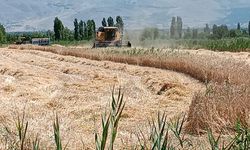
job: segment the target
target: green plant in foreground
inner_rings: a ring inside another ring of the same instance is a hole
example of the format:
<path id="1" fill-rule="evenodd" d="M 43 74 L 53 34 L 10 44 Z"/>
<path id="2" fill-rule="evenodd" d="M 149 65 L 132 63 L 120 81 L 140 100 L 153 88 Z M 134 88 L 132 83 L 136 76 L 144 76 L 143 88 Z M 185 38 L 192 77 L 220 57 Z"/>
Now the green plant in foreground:
<path id="1" fill-rule="evenodd" d="M 174 147 L 170 144 L 169 139 L 169 130 L 167 126 L 167 122 L 166 119 L 167 117 L 165 113 L 161 116 L 159 112 L 158 115 L 157 121 L 153 120 L 152 120 L 151 124 L 149 121 L 149 123 L 151 130 L 150 137 L 152 144 L 151 148 L 149 149 L 155 150 L 159 150 L 174 149 Z"/>
<path id="2" fill-rule="evenodd" d="M 96 149 L 99 150 L 104 150 L 106 145 L 109 129 L 110 119 L 110 115 L 107 117 L 106 113 L 102 115 L 102 135 L 100 140 L 100 137 L 96 131 L 95 136 L 95 141 Z"/>
<path id="3" fill-rule="evenodd" d="M 23 115 L 21 119 L 20 118 L 18 115 L 17 120 L 16 122 L 15 122 L 18 135 L 20 143 L 20 149 L 23 150 L 24 150 L 24 146 L 26 138 L 27 131 L 28 127 L 28 120 L 25 124 L 24 117 L 25 119 L 25 113 L 23 113 Z"/>
<path id="4" fill-rule="evenodd" d="M 111 109 L 109 114 L 107 115 L 106 111 L 102 116 L 102 133 L 101 138 L 97 132 L 95 134 L 95 141 L 96 149 L 99 150 L 103 150 L 106 148 L 106 144 L 108 140 L 108 137 L 110 131 L 110 136 L 109 140 L 110 144 L 108 149 L 113 150 L 114 144 L 115 139 L 116 139 L 118 128 L 118 124 L 125 106 L 125 102 L 123 100 L 123 94 L 121 93 L 121 89 L 119 89 L 117 98 L 115 98 L 114 90 L 113 88 L 112 94 Z"/>
<path id="5" fill-rule="evenodd" d="M 33 150 L 39 150 L 39 148 L 40 142 L 38 138 L 38 134 L 33 142 Z"/>
<path id="6" fill-rule="evenodd" d="M 226 142 L 224 140 L 221 145 L 221 133 L 216 139 L 215 136 L 213 134 L 211 129 L 210 129 L 207 131 L 209 143 L 212 150 L 249 150 L 250 148 L 250 132 L 248 128 L 246 128 L 242 127 L 241 123 L 238 121 L 236 124 L 236 129 L 235 127 L 236 135 L 231 139 L 233 140 L 229 141 L 227 145 L 223 144 Z"/>
<path id="7" fill-rule="evenodd" d="M 146 136 L 141 130 L 139 130 L 140 132 L 136 135 L 138 139 L 139 145 L 141 150 L 149 150 L 147 149 L 154 150 L 173 150 L 175 149 L 173 145 L 171 143 L 169 135 L 169 129 L 167 121 L 166 122 L 167 117 L 165 113 L 164 113 L 161 115 L 159 111 L 158 114 L 157 119 L 152 119 L 152 121 L 149 121 L 149 127 L 150 131 L 149 136 L 149 144 L 147 144 L 148 142 L 146 138 L 147 134 Z"/>
<path id="8" fill-rule="evenodd" d="M 62 144 L 60 132 L 60 128 L 58 116 L 57 114 L 55 120 L 53 124 L 54 133 L 54 137 L 56 145 L 56 149 L 58 150 L 62 150 L 63 148 L 62 148 Z M 66 149 L 67 145 L 64 147 L 64 149 Z"/>
<path id="9" fill-rule="evenodd" d="M 233 149 L 234 143 L 235 145 L 236 138 L 232 138 L 234 139 L 232 140 L 226 145 L 223 143 L 225 143 L 224 140 L 222 144 L 220 141 L 221 141 L 221 134 L 216 138 L 214 134 L 213 134 L 211 129 L 210 128 L 207 132 L 208 136 L 208 138 L 211 150 L 229 150 Z M 239 149 L 242 150 L 247 150 L 245 149 Z"/>
<path id="10" fill-rule="evenodd" d="M 241 123 L 238 121 L 236 125 L 236 131 L 237 135 L 235 137 L 235 143 L 233 147 L 235 148 L 233 149 L 246 150 L 250 149 L 250 130 L 247 128 L 242 127 Z"/>
<path id="11" fill-rule="evenodd" d="M 220 139 L 221 135 L 219 135 L 216 139 L 211 130 L 211 129 L 207 131 L 209 143 L 212 150 L 219 150 L 220 149 L 219 146 Z"/>
<path id="12" fill-rule="evenodd" d="M 184 148 L 184 143 L 187 143 L 190 147 L 192 144 L 192 142 L 187 138 L 185 138 L 185 134 L 183 134 L 183 126 L 186 118 L 185 113 L 182 117 L 181 115 L 179 116 L 174 120 L 171 120 L 169 124 L 170 128 L 170 129 L 174 134 L 174 135 L 178 140 L 181 147 Z"/>
<path id="13" fill-rule="evenodd" d="M 29 148 L 29 140 L 27 139 L 28 121 L 25 121 L 25 115 L 24 111 L 22 116 L 21 118 L 19 114 L 15 120 L 14 118 L 15 129 L 13 132 L 9 127 L 4 125 L 4 131 L 6 131 L 4 135 L 3 135 L 5 139 L 6 145 L 5 144 L 5 149 L 18 149 L 23 150 L 27 149 L 28 146 Z"/>

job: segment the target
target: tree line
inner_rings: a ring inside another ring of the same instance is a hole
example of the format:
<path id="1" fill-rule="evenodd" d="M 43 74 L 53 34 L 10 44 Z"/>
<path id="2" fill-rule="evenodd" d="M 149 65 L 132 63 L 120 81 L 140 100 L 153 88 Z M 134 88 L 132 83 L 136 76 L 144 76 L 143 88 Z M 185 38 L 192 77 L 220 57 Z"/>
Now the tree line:
<path id="1" fill-rule="evenodd" d="M 237 37 L 250 37 L 250 20 L 247 28 L 242 28 L 239 22 L 235 27 L 230 29 L 227 25 L 217 25 L 215 24 L 210 27 L 207 23 L 204 28 L 192 28 L 188 27 L 185 29 L 183 29 L 183 21 L 181 17 L 177 16 L 178 17 L 172 17 L 170 24 L 169 32 L 166 34 L 162 33 L 159 29 L 155 27 L 151 28 L 145 28 L 141 34 L 140 38 L 141 42 L 147 39 L 152 39 L 154 40 L 159 38 L 184 39 L 205 39 L 203 38 L 212 39 L 232 38 Z M 64 26 L 62 21 L 57 17 L 54 20 L 54 31 L 49 30 L 45 32 L 40 32 L 10 33 L 6 33 L 4 26 L 0 24 L 0 44 L 5 43 L 12 43 L 18 40 L 19 37 L 25 37 L 25 39 L 30 40 L 33 38 L 49 37 L 51 40 L 60 41 L 71 41 L 90 40 L 95 38 L 96 24 L 94 20 L 88 20 L 85 22 L 82 20 L 74 19 L 73 23 L 75 28 L 72 30 Z M 110 17 L 102 19 L 101 23 L 103 27 L 112 26 L 118 27 L 122 34 L 124 29 L 124 24 L 123 20 L 121 16 L 116 16 L 115 21 L 110 15 Z"/>
<path id="2" fill-rule="evenodd" d="M 174 39 L 205 39 L 203 38 L 210 39 L 218 39 L 227 38 L 246 37 L 250 37 L 250 22 L 249 20 L 248 28 L 241 28 L 241 24 L 239 22 L 236 27 L 231 29 L 226 25 L 218 25 L 214 24 L 211 28 L 207 23 L 204 28 L 192 28 L 188 27 L 185 29 L 183 29 L 183 22 L 181 17 L 177 16 L 178 17 L 172 17 L 172 19 L 170 25 L 169 32 L 166 33 L 163 28 L 160 33 L 160 29 L 153 27 L 149 28 L 145 28 L 142 32 L 140 36 L 140 41 L 143 41 L 147 39 L 153 40 L 161 38 L 164 39 L 169 39 L 167 38 Z"/>
<path id="3" fill-rule="evenodd" d="M 87 20 L 87 22 L 85 22 L 82 20 L 78 21 L 78 19 L 75 19 L 73 23 L 74 25 L 74 30 L 72 31 L 63 25 L 62 21 L 57 17 L 56 17 L 54 21 L 54 38 L 56 41 L 63 40 L 77 40 L 75 41 L 84 40 L 90 40 L 94 38 L 95 36 L 96 28 L 96 24 L 94 20 Z M 122 18 L 121 16 L 117 16 L 116 19 L 116 23 L 114 23 L 114 21 L 112 17 L 110 16 L 109 18 L 108 16 L 107 23 L 105 18 L 103 18 L 102 22 L 102 26 L 104 27 L 108 26 L 113 27 L 118 27 L 121 32 L 123 32 L 124 27 L 124 23 Z"/>
<path id="4" fill-rule="evenodd" d="M 121 16 L 117 16 L 116 19 L 116 23 L 114 23 L 114 19 L 110 16 L 110 18 L 109 16 L 106 22 L 106 18 L 103 18 L 102 22 L 102 26 L 105 27 L 109 26 L 114 27 L 112 26 L 118 27 L 118 28 L 121 32 L 122 34 L 124 29 L 124 24 L 123 20 Z"/>
<path id="5" fill-rule="evenodd" d="M 183 38 L 186 39 L 190 38 L 195 39 L 200 38 L 217 39 L 228 38 L 245 37 L 249 37 L 250 35 L 250 20 L 247 28 L 241 28 L 241 24 L 239 22 L 235 28 L 231 28 L 231 29 L 226 25 L 225 24 L 219 25 L 214 24 L 211 29 L 207 23 L 202 31 L 202 29 L 194 28 L 192 30 L 189 28 L 188 28 L 183 32 L 184 34 Z"/>
<path id="6" fill-rule="evenodd" d="M 74 29 L 73 31 L 63 25 L 62 21 L 57 17 L 56 17 L 54 21 L 54 39 L 57 41 L 63 40 L 68 41 L 77 40 L 89 40 L 93 38 L 94 38 L 96 28 L 95 21 L 93 20 L 87 20 L 87 22 L 85 22 L 81 20 L 78 23 L 78 21 L 76 18 L 73 23 L 74 23 Z"/>
<path id="7" fill-rule="evenodd" d="M 19 38 L 21 37 L 25 39 L 27 41 L 31 41 L 32 38 L 41 38 L 48 37 L 53 41 L 75 41 L 86 40 L 90 40 L 95 38 L 96 27 L 96 23 L 93 19 L 85 21 L 75 18 L 73 22 L 74 26 L 74 29 L 72 30 L 65 26 L 61 20 L 57 17 L 56 16 L 54 20 L 53 31 L 50 30 L 41 32 L 22 32 L 6 33 L 4 26 L 0 24 L 0 44 L 7 43 L 12 43 L 16 42 L 21 39 Z M 117 16 L 115 22 L 114 20 L 111 16 L 106 20 L 104 17 L 101 23 L 103 27 L 109 26 L 113 26 L 118 27 L 121 32 L 123 32 L 124 28 L 124 24 L 123 20 L 121 16 Z"/>

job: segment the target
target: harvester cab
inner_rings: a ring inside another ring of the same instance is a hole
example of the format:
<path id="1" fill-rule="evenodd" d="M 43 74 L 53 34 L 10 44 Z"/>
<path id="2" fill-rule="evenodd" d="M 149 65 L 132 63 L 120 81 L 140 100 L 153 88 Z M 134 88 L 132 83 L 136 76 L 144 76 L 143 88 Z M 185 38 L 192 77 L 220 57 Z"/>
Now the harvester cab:
<path id="1" fill-rule="evenodd" d="M 122 41 L 122 35 L 120 31 L 117 27 L 100 27 L 97 31 L 96 33 L 94 45 L 93 46 L 94 48 L 99 47 L 123 47 L 121 46 L 131 47 L 131 44 L 128 40 L 127 44 L 123 44 Z"/>

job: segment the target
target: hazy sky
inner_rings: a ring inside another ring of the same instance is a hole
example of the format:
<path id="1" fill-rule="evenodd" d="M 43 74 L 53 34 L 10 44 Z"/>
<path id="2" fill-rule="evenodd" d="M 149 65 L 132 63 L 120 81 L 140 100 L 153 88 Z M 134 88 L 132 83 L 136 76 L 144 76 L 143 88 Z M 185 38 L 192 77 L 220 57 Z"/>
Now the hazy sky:
<path id="1" fill-rule="evenodd" d="M 192 27 L 203 26 L 207 23 L 212 24 L 214 23 L 221 24 L 225 23 L 231 25 L 237 24 L 237 22 L 241 22 L 245 26 L 250 19 L 250 0 L 0 0 L 0 22 L 6 25 L 9 30 L 21 30 L 44 29 L 51 29 L 54 17 L 57 16 L 62 19 L 66 26 L 72 27 L 73 23 L 72 22 L 74 18 L 83 19 L 81 20 L 94 19 L 99 25 L 103 17 L 122 15 L 128 28 L 142 28 L 148 26 L 168 27 L 172 16 L 180 16 L 183 18 L 184 26 L 188 26 Z"/>

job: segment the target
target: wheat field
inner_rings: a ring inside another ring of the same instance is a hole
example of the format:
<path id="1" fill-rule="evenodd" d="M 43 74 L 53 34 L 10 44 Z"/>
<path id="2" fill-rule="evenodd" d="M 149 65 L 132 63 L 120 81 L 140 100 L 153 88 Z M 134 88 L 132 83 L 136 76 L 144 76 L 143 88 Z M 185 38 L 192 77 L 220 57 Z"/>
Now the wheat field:
<path id="1" fill-rule="evenodd" d="M 218 133 L 230 134 L 235 124 L 239 119 L 244 126 L 250 126 L 249 116 L 250 78 L 250 53 L 215 52 L 204 50 L 178 50 L 164 49 L 118 48 L 99 49 L 64 47 L 58 46 L 44 47 L 28 45 L 24 46 L 11 45 L 7 48 L 1 48 L 0 72 L 2 84 L 0 88 L 2 97 L 1 102 L 0 120 L 14 130 L 14 118 L 25 110 L 25 115 L 29 123 L 30 131 L 28 136 L 32 139 L 38 132 L 42 145 L 50 149 L 54 148 L 53 139 L 53 130 L 52 126 L 54 115 L 58 114 L 61 127 L 62 140 L 64 144 L 68 143 L 67 149 L 94 149 L 94 136 L 95 126 L 100 127 L 100 116 L 109 106 L 111 90 L 114 85 L 123 89 L 126 105 L 120 123 L 118 137 L 114 146 L 118 149 L 127 148 L 137 144 L 135 133 L 139 128 L 146 131 L 146 126 L 149 118 L 155 118 L 158 111 L 165 112 L 168 120 L 175 118 L 184 113 L 188 116 L 183 126 L 185 133 L 194 142 L 193 146 L 185 149 L 196 149 L 201 141 L 206 144 L 204 134 L 209 128 Z M 4 147 L 4 139 L 1 143 Z"/>

